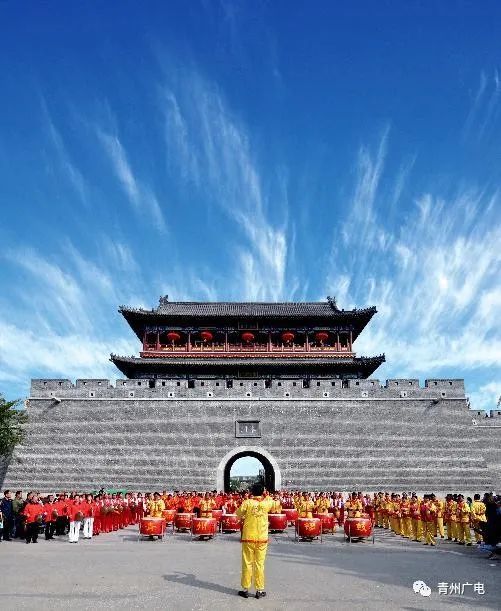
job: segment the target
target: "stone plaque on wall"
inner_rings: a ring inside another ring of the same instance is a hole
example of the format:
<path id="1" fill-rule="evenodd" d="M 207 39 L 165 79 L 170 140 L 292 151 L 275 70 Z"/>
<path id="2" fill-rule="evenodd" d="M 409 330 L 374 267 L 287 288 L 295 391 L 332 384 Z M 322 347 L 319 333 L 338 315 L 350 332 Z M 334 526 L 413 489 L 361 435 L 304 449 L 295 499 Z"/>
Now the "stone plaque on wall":
<path id="1" fill-rule="evenodd" d="M 261 422 L 258 420 L 238 420 L 235 424 L 235 438 L 261 438 Z"/>

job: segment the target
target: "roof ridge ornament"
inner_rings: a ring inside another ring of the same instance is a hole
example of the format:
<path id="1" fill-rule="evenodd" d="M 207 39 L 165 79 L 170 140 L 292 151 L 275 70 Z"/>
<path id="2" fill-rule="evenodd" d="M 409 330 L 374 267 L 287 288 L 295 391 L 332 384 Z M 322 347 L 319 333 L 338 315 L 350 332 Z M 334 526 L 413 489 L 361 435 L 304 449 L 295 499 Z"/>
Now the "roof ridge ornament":
<path id="1" fill-rule="evenodd" d="M 336 302 L 336 297 L 327 296 L 327 300 L 330 305 L 335 311 L 339 311 L 339 309 Z"/>
<path id="2" fill-rule="evenodd" d="M 159 304 L 157 310 L 163 309 L 164 308 L 168 305 L 169 301 L 169 296 L 167 295 L 163 295 L 165 296 L 160 296 L 159 300 Z"/>

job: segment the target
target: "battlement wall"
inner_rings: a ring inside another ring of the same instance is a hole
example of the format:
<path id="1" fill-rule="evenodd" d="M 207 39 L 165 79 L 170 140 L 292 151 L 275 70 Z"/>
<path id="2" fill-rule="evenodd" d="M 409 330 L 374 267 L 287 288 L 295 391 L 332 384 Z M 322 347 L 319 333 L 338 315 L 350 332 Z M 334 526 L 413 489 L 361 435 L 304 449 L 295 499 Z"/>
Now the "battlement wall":
<path id="1" fill-rule="evenodd" d="M 469 410 L 462 380 L 426 380 L 422 387 L 417 379 L 391 379 L 383 386 L 378 379 L 359 380 L 311 379 L 305 388 L 303 379 L 199 379 L 188 380 L 164 379 L 119 379 L 113 384 L 108 379 L 33 380 L 27 407 L 29 416 L 26 442 L 17 448 L 8 467 L 0 471 L 4 487 L 48 490 L 97 488 L 104 486 L 146 490 L 155 488 L 214 489 L 221 462 L 228 453 L 243 447 L 266 452 L 276 460 L 284 487 L 339 490 L 476 490 L 480 492 L 501 485 L 501 417 L 484 418 L 485 412 Z M 260 429 L 255 437 L 237 434 L 240 421 L 253 423 Z"/>
<path id="2" fill-rule="evenodd" d="M 70 380 L 51 380 L 35 379 L 31 382 L 31 398 L 44 398 L 53 397 L 58 399 L 86 397 L 93 398 L 109 397 L 118 398 L 148 397 L 171 398 L 214 398 L 233 397 L 289 399 L 314 398 L 383 398 L 459 399 L 464 399 L 464 380 L 426 380 L 423 388 L 417 379 L 388 379 L 383 387 L 378 379 L 357 380 L 323 379 L 304 380 L 303 378 L 293 379 L 270 380 L 262 379 L 202 379 L 180 380 L 170 379 L 118 379 L 114 384 L 108 379 L 78 379 L 74 385 Z"/>

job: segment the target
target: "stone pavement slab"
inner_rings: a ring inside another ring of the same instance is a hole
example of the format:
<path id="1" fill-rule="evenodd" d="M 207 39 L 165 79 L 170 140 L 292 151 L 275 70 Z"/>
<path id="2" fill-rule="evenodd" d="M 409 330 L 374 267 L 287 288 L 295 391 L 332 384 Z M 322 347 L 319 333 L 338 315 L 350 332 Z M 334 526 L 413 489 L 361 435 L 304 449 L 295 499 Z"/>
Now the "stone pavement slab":
<path id="1" fill-rule="evenodd" d="M 487 560 L 485 553 L 445 541 L 433 549 L 398 538 L 385 531 L 376 531 L 376 542 L 345 542 L 342 533 L 325 536 L 323 542 L 295 543 L 292 531 L 272 536 L 267 559 L 267 598 L 259 600 L 239 598 L 240 546 L 238 535 L 219 535 L 211 542 L 192 541 L 188 534 L 169 535 L 164 541 L 139 540 L 136 526 L 122 531 L 105 535 L 73 545 L 64 540 L 45 541 L 42 537 L 36 545 L 17 541 L 0 543 L 0 608 L 10 611 L 16 609 L 133 609 L 218 610 L 263 609 L 267 610 L 380 609 L 450 609 L 454 608 L 499 609 L 501 598 L 500 562 Z M 466 584 L 463 594 L 438 594 L 438 582 L 452 584 Z M 422 579 L 431 589 L 431 596 L 425 597 L 413 592 L 412 583 Z M 473 593 L 474 583 L 484 583 L 485 594 Z"/>

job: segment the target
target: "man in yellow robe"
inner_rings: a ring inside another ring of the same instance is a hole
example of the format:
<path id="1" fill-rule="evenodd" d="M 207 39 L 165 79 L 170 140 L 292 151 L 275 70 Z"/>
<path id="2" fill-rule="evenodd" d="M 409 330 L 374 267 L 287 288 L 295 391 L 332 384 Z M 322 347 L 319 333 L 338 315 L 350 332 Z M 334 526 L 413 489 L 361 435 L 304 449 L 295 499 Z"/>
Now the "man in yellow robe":
<path id="1" fill-rule="evenodd" d="M 481 543 L 483 540 L 482 534 L 478 531 L 484 522 L 485 523 L 487 521 L 486 516 L 486 507 L 484 503 L 480 500 L 480 495 L 475 493 L 473 502 L 471 506 L 471 511 L 470 515 L 471 519 L 471 524 L 475 531 L 475 539 L 477 543 Z"/>
<path id="2" fill-rule="evenodd" d="M 265 564 L 268 542 L 268 515 L 272 508 L 272 498 L 263 496 L 263 484 L 254 484 L 252 491 L 252 496 L 244 501 L 237 510 L 237 515 L 243 522 L 241 538 L 242 546 L 242 560 L 241 583 L 242 589 L 237 593 L 244 598 L 248 598 L 253 579 L 257 598 L 266 597 L 265 584 Z"/>
<path id="3" fill-rule="evenodd" d="M 428 545 L 435 546 L 436 544 L 435 540 L 436 524 L 437 507 L 433 501 L 432 495 L 425 495 L 421 504 L 421 513 L 423 524 L 424 536 L 425 540 L 424 545 Z"/>
<path id="4" fill-rule="evenodd" d="M 402 493 L 402 499 L 400 505 L 401 516 L 400 520 L 401 526 L 401 534 L 403 537 L 411 539 L 413 537 L 412 520 L 410 506 L 410 501 L 406 493 Z"/>
<path id="5" fill-rule="evenodd" d="M 312 518 L 313 511 L 314 507 L 314 503 L 311 499 L 307 493 L 304 493 L 302 498 L 299 504 L 299 508 L 298 509 L 300 518 Z"/>
<path id="6" fill-rule="evenodd" d="M 363 509 L 363 504 L 354 491 L 346 502 L 344 507 L 345 509 L 345 518 L 351 518 L 360 517 Z"/>
<path id="7" fill-rule="evenodd" d="M 315 507 L 316 513 L 321 514 L 327 514 L 330 504 L 329 500 L 327 497 L 326 493 L 321 493 L 315 502 Z"/>
<path id="8" fill-rule="evenodd" d="M 163 512 L 165 508 L 165 504 L 158 492 L 154 492 L 153 499 L 150 499 L 147 503 L 147 511 L 149 516 L 155 518 L 163 518 Z M 149 535 L 150 540 L 154 539 L 153 535 Z M 158 536 L 158 539 L 161 539 L 161 536 Z"/>
<path id="9" fill-rule="evenodd" d="M 471 546 L 470 517 L 470 507 L 464 500 L 464 495 L 458 495 L 458 500 L 456 513 L 457 519 L 458 541 L 461 544 Z"/>
<path id="10" fill-rule="evenodd" d="M 437 532 L 435 536 L 439 535 L 442 540 L 445 536 L 444 525 L 444 521 L 445 501 L 442 499 L 436 499 L 434 494 L 432 494 L 432 499 L 435 504 L 437 508 L 437 515 L 436 520 Z"/>
<path id="11" fill-rule="evenodd" d="M 212 518 L 212 511 L 217 506 L 215 501 L 208 492 L 206 492 L 203 499 L 200 502 L 200 518 Z"/>
<path id="12" fill-rule="evenodd" d="M 448 494 L 446 497 L 446 501 L 444 514 L 444 518 L 446 523 L 447 533 L 447 539 L 450 541 L 457 541 L 458 534 L 457 529 L 457 503 L 452 494 Z"/>
<path id="13" fill-rule="evenodd" d="M 279 495 L 275 493 L 272 498 L 271 503 L 271 508 L 270 513 L 279 514 L 283 513 L 282 512 L 282 506 Z"/>
<path id="14" fill-rule="evenodd" d="M 423 522 L 421 512 L 421 502 L 416 493 L 412 493 L 410 504 L 410 512 L 412 523 L 412 537 L 414 541 L 421 542 L 424 535 L 423 526 Z"/>
<path id="15" fill-rule="evenodd" d="M 151 517 L 155 517 L 159 518 L 163 517 L 163 510 L 165 509 L 165 505 L 158 492 L 155 492 L 153 500 L 148 501 L 147 505 L 148 515 Z"/>

